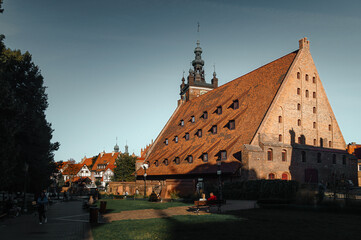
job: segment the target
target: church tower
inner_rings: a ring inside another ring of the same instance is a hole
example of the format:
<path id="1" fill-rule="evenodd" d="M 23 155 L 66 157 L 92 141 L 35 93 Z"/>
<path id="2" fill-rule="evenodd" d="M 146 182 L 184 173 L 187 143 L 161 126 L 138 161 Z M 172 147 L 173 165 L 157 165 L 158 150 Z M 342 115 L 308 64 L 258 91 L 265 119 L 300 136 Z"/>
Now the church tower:
<path id="1" fill-rule="evenodd" d="M 218 87 L 218 79 L 216 78 L 216 74 L 214 71 L 213 76 L 212 83 L 206 83 L 205 79 L 204 68 L 203 70 L 204 62 L 201 56 L 202 52 L 202 48 L 200 47 L 200 43 L 198 39 L 197 45 L 194 51 L 195 55 L 195 59 L 192 62 L 193 70 L 191 67 L 187 79 L 187 85 L 185 83 L 184 75 L 182 79 L 182 83 L 180 86 L 180 93 L 181 99 L 179 100 L 179 104 L 189 101 Z"/>

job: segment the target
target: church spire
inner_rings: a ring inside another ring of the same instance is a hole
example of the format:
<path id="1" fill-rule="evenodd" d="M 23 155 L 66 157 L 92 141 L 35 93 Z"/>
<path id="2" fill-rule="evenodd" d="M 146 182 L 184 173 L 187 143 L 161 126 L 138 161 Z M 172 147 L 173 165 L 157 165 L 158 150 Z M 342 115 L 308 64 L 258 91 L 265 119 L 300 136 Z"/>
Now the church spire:
<path id="1" fill-rule="evenodd" d="M 203 66 L 204 66 L 204 62 L 201 57 L 202 52 L 202 48 L 200 46 L 200 42 L 201 41 L 197 40 L 197 46 L 194 51 L 195 54 L 195 58 L 192 62 L 192 63 L 194 70 L 195 81 L 198 81 L 205 82 Z"/>

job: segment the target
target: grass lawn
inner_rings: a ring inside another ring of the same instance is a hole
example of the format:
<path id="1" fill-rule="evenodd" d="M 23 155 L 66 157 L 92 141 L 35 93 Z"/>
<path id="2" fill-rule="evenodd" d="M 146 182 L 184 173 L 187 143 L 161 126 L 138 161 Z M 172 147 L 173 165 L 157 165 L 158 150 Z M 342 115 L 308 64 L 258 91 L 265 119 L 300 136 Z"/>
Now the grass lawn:
<path id="1" fill-rule="evenodd" d="M 148 209 L 164 209 L 172 207 L 184 206 L 188 206 L 192 204 L 190 204 L 179 202 L 168 202 L 164 203 L 154 202 L 150 202 L 146 200 L 132 200 L 128 199 L 128 200 L 102 199 L 101 201 L 106 201 L 107 203 L 107 213 L 115 213 L 123 211 L 131 210 Z M 96 204 L 100 205 L 100 201 L 99 200 Z"/>
<path id="2" fill-rule="evenodd" d="M 220 215 L 216 214 L 208 215 L 190 215 L 159 219 L 133 220 L 116 221 L 111 223 L 94 225 L 92 227 L 93 236 L 95 240 L 102 239 L 168 239 L 172 240 L 189 239 L 200 239 L 204 240 L 213 239 L 242 239 L 246 240 L 253 239 L 285 239 L 289 240 L 302 239 L 328 239 L 326 240 L 340 239 L 345 240 L 350 239 L 358 239 L 361 234 L 361 219 L 359 215 L 354 214 L 334 213 L 310 211 L 275 209 L 254 209 L 234 212 L 228 215 Z"/>

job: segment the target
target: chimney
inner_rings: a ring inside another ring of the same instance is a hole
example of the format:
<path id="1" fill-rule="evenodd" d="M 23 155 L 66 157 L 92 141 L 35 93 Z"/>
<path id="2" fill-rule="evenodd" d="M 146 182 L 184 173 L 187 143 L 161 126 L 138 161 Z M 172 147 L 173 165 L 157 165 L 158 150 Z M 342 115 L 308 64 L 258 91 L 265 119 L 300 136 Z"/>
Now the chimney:
<path id="1" fill-rule="evenodd" d="M 305 37 L 299 40 L 299 48 L 300 50 L 303 49 L 309 50 L 309 40 L 308 42 L 307 37 Z"/>

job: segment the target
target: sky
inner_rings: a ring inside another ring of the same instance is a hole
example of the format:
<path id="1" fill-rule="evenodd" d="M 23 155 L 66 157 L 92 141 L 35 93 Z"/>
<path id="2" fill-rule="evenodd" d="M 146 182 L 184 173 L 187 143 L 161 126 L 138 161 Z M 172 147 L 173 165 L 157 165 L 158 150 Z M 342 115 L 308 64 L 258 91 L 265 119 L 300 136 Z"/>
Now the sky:
<path id="1" fill-rule="evenodd" d="M 79 162 L 84 156 L 91 157 L 102 151 L 111 152 L 117 141 L 122 153 L 127 143 L 130 153 L 140 154 L 140 150 L 156 138 L 176 108 L 183 71 L 188 72 L 196 43 L 199 38 L 203 52 L 202 57 L 205 62 L 206 81 L 211 82 L 214 64 L 220 86 L 290 52 L 298 49 L 298 40 L 306 36 L 310 42 L 310 49 L 320 77 L 346 142 L 361 142 L 361 130 L 360 125 L 361 79 L 359 71 L 361 64 L 361 2 L 357 0 L 299 1 L 221 1 L 131 0 L 127 1 L 117 0 L 64 0 L 60 1 L 38 0 L 3 0 L 4 13 L 0 15 L 0 34 L 4 34 L 6 47 L 31 52 L 34 62 L 41 70 L 47 90 L 49 106 L 46 115 L 54 130 L 53 141 L 60 141 L 60 148 L 55 154 L 55 161 L 74 159 Z M 198 34 L 196 25 L 199 21 L 201 27 Z"/>

